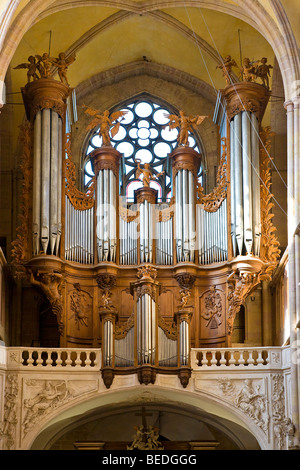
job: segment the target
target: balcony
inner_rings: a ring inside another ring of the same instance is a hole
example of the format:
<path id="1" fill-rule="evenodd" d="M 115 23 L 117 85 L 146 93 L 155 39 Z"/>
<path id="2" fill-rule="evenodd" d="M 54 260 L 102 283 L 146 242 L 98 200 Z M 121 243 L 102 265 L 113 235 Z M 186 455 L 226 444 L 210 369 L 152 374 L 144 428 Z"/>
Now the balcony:
<path id="1" fill-rule="evenodd" d="M 286 449 L 292 446 L 293 426 L 291 421 L 290 384 L 291 356 L 292 347 L 257 347 L 206 349 L 191 349 L 191 363 L 192 375 L 187 387 L 183 389 L 176 374 L 164 375 L 158 372 L 155 383 L 148 386 L 141 385 L 132 370 L 115 378 L 110 391 L 105 387 L 100 373 L 102 360 L 101 349 L 62 349 L 14 347 L 0 346 L 0 383 L 4 392 L 3 408 L 0 413 L 4 418 L 2 425 L 2 448 L 28 449 L 38 434 L 54 420 L 73 409 L 97 400 L 101 407 L 102 396 L 105 402 L 109 393 L 113 403 L 119 393 L 134 393 L 142 399 L 143 394 L 169 393 L 170 399 L 188 403 L 193 395 L 194 402 L 201 408 L 207 403 L 232 416 L 233 420 L 244 426 L 254 434 L 262 449 Z M 16 420 L 9 421 L 5 418 L 10 409 L 14 409 Z"/>

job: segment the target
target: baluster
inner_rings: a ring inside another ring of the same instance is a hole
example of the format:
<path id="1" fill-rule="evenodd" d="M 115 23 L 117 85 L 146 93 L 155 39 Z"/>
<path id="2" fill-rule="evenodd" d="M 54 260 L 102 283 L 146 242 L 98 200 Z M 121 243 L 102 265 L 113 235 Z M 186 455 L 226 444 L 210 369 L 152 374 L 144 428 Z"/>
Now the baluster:
<path id="1" fill-rule="evenodd" d="M 229 363 L 230 366 L 235 366 L 236 360 L 235 362 L 234 352 L 233 350 L 229 352 L 230 356 Z"/>
<path id="2" fill-rule="evenodd" d="M 33 367 L 34 360 L 33 357 L 33 351 L 28 351 L 29 356 L 27 361 L 28 367 Z"/>
<path id="3" fill-rule="evenodd" d="M 207 355 L 208 351 L 203 351 L 202 366 L 206 366 L 206 367 L 208 366 L 208 362 Z"/>
<path id="4" fill-rule="evenodd" d="M 46 367 L 49 366 L 53 365 L 52 364 L 52 362 L 51 351 L 47 350 L 49 351 L 45 351 L 47 355 L 46 363 Z"/>
<path id="5" fill-rule="evenodd" d="M 211 351 L 212 357 L 211 362 L 211 366 L 217 366 L 217 364 L 216 351 Z"/>
<path id="6" fill-rule="evenodd" d="M 257 363 L 259 365 L 263 364 L 264 361 L 262 357 L 262 350 L 258 350 L 258 354 Z"/>
<path id="7" fill-rule="evenodd" d="M 66 367 L 69 368 L 71 368 L 72 364 L 71 353 L 71 351 L 66 351 L 66 355 L 67 355 L 65 363 L 66 363 Z"/>
<path id="8" fill-rule="evenodd" d="M 243 350 L 241 350 L 240 352 L 239 350 L 239 355 L 238 364 L 240 365 L 244 365 L 245 363 L 245 361 L 243 355 Z"/>
<path id="9" fill-rule="evenodd" d="M 226 365 L 227 362 L 225 357 L 226 351 L 220 351 L 221 357 L 220 362 L 220 366 Z"/>
<path id="10" fill-rule="evenodd" d="M 76 351 L 75 367 L 80 367 L 81 365 L 81 363 L 80 352 Z"/>
<path id="11" fill-rule="evenodd" d="M 248 366 L 250 367 L 254 367 L 255 361 L 253 357 L 253 350 L 248 351 L 249 353 L 249 357 L 247 363 L 248 361 Z"/>
<path id="12" fill-rule="evenodd" d="M 90 367 L 92 362 L 90 356 L 91 358 L 91 352 L 87 352 L 85 362 L 85 366 L 89 368 Z"/>
<path id="13" fill-rule="evenodd" d="M 41 351 L 37 351 L 37 356 L 38 354 L 36 362 L 37 367 L 42 366 L 43 364 L 42 353 Z"/>
<path id="14" fill-rule="evenodd" d="M 58 351 L 57 354 L 56 365 L 57 367 L 61 367 L 62 365 L 62 361 L 63 363 L 61 356 L 61 351 Z"/>

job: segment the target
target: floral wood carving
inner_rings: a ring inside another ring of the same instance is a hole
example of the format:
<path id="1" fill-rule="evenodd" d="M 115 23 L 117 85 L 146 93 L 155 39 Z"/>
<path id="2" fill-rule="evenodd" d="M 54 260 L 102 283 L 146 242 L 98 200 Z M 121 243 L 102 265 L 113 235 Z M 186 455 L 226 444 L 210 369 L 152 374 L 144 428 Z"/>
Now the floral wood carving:
<path id="1" fill-rule="evenodd" d="M 56 272 L 49 272 L 37 273 L 37 277 L 34 276 L 33 272 L 31 272 L 31 284 L 39 287 L 46 296 L 51 305 L 52 311 L 57 317 L 58 327 L 60 335 L 63 335 L 64 331 L 63 314 L 63 301 L 61 291 L 63 280 L 63 275 Z"/>
<path id="2" fill-rule="evenodd" d="M 131 328 L 133 328 L 134 324 L 134 314 L 132 314 L 128 319 L 127 321 L 122 324 L 118 325 L 115 326 L 115 339 L 118 340 L 125 338 Z"/>
<path id="3" fill-rule="evenodd" d="M 106 274 L 101 274 L 97 275 L 96 280 L 99 288 L 102 289 L 102 306 L 99 308 L 106 310 L 114 310 L 115 308 L 113 304 L 112 305 L 111 297 L 112 293 L 111 291 L 116 285 L 116 276 L 111 274 L 105 273 Z"/>
<path id="4" fill-rule="evenodd" d="M 12 263 L 16 269 L 14 274 L 16 278 L 22 278 L 26 277 L 25 265 L 29 258 L 29 245 L 28 241 L 29 237 L 28 229 L 30 225 L 30 207 L 32 180 L 31 153 L 32 149 L 32 128 L 29 122 L 27 121 L 21 128 L 21 132 L 20 139 L 23 143 L 23 153 L 20 166 L 23 176 L 21 203 L 21 213 L 19 216 L 20 224 L 16 231 L 17 231 L 17 236 L 16 240 L 12 242 Z"/>
<path id="5" fill-rule="evenodd" d="M 177 326 L 173 321 L 172 324 L 166 322 L 165 320 L 159 312 L 158 319 L 158 325 L 164 332 L 168 339 L 175 341 L 178 339 L 178 330 Z"/>
<path id="6" fill-rule="evenodd" d="M 227 196 L 227 178 L 226 174 L 227 166 L 227 139 L 222 137 L 222 154 L 217 174 L 217 185 L 214 189 L 210 194 L 204 195 L 204 190 L 200 183 L 197 187 L 198 200 L 200 204 L 204 204 L 204 210 L 208 212 L 216 212 L 219 208 Z"/>
<path id="7" fill-rule="evenodd" d="M 137 273 L 137 277 L 140 279 L 156 279 L 157 275 L 157 270 L 153 267 L 149 265 L 145 265 L 140 268 L 138 268 Z"/>
<path id="8" fill-rule="evenodd" d="M 70 134 L 66 134 L 66 151 L 67 155 L 66 164 L 66 193 L 71 203 L 76 210 L 84 211 L 90 209 L 94 206 L 95 201 L 94 197 L 95 183 L 95 178 L 93 178 L 91 183 L 86 193 L 79 191 L 76 185 L 76 170 L 74 162 L 72 161 L 71 150 L 71 141 Z"/>
<path id="9" fill-rule="evenodd" d="M 270 127 L 264 127 L 261 132 L 260 135 L 262 143 L 260 147 L 260 159 L 261 165 L 260 170 L 262 183 L 261 186 L 261 221 L 262 225 L 261 248 L 261 257 L 268 265 L 266 273 L 271 280 L 271 274 L 277 265 L 280 254 L 279 246 L 279 242 L 275 234 L 276 230 L 271 220 L 275 216 L 271 212 L 272 207 L 274 207 L 274 203 L 271 202 L 273 196 L 270 191 L 271 185 L 271 174 L 269 164 L 271 159 L 269 155 L 271 144 L 271 136 L 275 134 L 271 132 Z"/>

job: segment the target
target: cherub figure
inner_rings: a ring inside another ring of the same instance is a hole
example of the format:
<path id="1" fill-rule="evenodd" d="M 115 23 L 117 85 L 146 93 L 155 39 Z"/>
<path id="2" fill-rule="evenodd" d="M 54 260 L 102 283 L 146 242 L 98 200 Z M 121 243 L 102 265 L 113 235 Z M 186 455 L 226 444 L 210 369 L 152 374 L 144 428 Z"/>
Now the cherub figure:
<path id="1" fill-rule="evenodd" d="M 196 127 L 196 126 L 201 124 L 208 116 L 186 116 L 184 112 L 180 111 L 178 117 L 177 115 L 165 114 L 165 117 L 169 118 L 169 123 L 163 127 L 165 128 L 169 126 L 170 130 L 175 128 L 179 128 L 178 145 L 187 147 L 188 143 L 189 131 L 193 131 Z"/>
<path id="2" fill-rule="evenodd" d="M 102 308 L 106 310 L 110 310 L 115 309 L 115 308 L 110 298 L 111 295 L 109 290 L 108 289 L 104 289 L 102 294 L 102 298 L 103 302 Z"/>
<path id="3" fill-rule="evenodd" d="M 37 64 L 36 59 L 34 56 L 30 56 L 28 59 L 28 63 L 24 63 L 17 65 L 19 66 L 14 67 L 14 69 L 28 69 L 27 75 L 28 81 L 28 83 L 30 83 L 32 78 L 32 81 L 35 81 L 39 79 L 40 78 L 37 73 Z"/>
<path id="4" fill-rule="evenodd" d="M 251 62 L 249 58 L 244 58 L 243 61 L 243 66 L 241 69 L 241 77 L 243 81 L 250 82 L 254 82 L 256 79 L 256 69 L 259 62 L 260 61 L 255 61 Z"/>
<path id="5" fill-rule="evenodd" d="M 223 75 L 225 78 L 227 84 L 230 85 L 232 81 L 232 77 L 233 73 L 232 71 L 232 67 L 238 67 L 236 62 L 235 60 L 231 58 L 231 55 L 227 55 L 224 60 L 224 62 L 216 67 L 222 69 L 223 73 Z"/>
<path id="6" fill-rule="evenodd" d="M 51 59 L 52 64 L 57 67 L 59 77 L 62 83 L 65 83 L 68 87 L 69 85 L 67 78 L 67 72 L 68 68 L 76 59 L 76 55 L 74 54 L 67 58 L 64 52 L 59 53 L 59 54 L 58 58 L 55 58 Z"/>
<path id="7" fill-rule="evenodd" d="M 38 55 L 35 56 L 37 60 L 37 67 L 41 76 L 41 78 L 49 78 L 51 74 L 51 69 L 54 63 L 55 59 L 50 57 L 48 53 L 43 53 L 43 55 L 42 56 Z"/>
<path id="8" fill-rule="evenodd" d="M 136 173 L 136 178 L 140 180 L 140 176 L 143 175 L 142 179 L 143 185 L 144 187 L 148 187 L 150 186 L 150 182 L 151 180 L 155 180 L 160 176 L 164 174 L 165 172 L 163 171 L 155 175 L 153 174 L 149 163 L 145 163 L 142 168 L 141 165 L 141 160 L 137 159 L 136 160 L 136 161 L 138 165 Z"/>
<path id="9" fill-rule="evenodd" d="M 268 66 L 267 64 L 267 60 L 269 60 L 265 57 L 263 57 L 260 62 L 261 62 L 261 65 L 258 66 L 256 70 L 256 76 L 260 78 L 261 78 L 262 82 L 263 85 L 267 87 L 268 90 L 269 88 L 269 83 L 270 69 L 273 69 L 273 66 L 269 64 Z"/>
<path id="10" fill-rule="evenodd" d="M 82 107 L 87 109 L 84 113 L 94 117 L 90 124 L 85 130 L 91 130 L 100 125 L 99 136 L 102 137 L 102 146 L 111 146 L 111 139 L 117 134 L 119 130 L 120 124 L 122 120 L 118 121 L 121 118 L 128 112 L 124 111 L 119 111 L 115 112 L 110 115 L 108 110 L 105 110 L 101 115 L 99 110 L 83 105 Z"/>

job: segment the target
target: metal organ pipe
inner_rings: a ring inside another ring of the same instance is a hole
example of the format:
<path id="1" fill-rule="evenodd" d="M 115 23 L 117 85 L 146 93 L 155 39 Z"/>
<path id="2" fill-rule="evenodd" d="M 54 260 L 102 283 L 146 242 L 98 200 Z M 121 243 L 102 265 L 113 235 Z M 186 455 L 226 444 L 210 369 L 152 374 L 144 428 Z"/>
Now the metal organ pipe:
<path id="1" fill-rule="evenodd" d="M 117 243 L 116 234 L 116 202 L 117 198 L 116 191 L 116 178 L 112 170 L 108 169 L 102 169 L 97 176 L 97 234 L 98 256 L 99 262 L 108 261 L 116 261 L 116 247 Z"/>
<path id="2" fill-rule="evenodd" d="M 260 188 L 259 165 L 259 124 L 258 119 L 254 113 L 243 111 L 235 116 L 230 124 L 231 154 L 231 231 L 234 256 L 252 253 L 259 257 L 260 249 L 261 228 L 260 213 Z"/>
<path id="3" fill-rule="evenodd" d="M 46 254 L 48 253 L 56 255 L 59 253 L 61 230 L 62 176 L 62 120 L 58 114 L 51 109 L 43 109 L 36 114 L 34 124 L 34 146 L 33 169 L 33 224 L 32 228 L 33 240 L 33 254 L 36 255 L 40 253 L 41 249 Z"/>
<path id="4" fill-rule="evenodd" d="M 175 227 L 177 262 L 185 261 L 194 261 L 195 239 L 195 200 L 194 177 L 193 173 L 191 171 L 183 169 L 178 171 L 175 177 L 176 205 L 175 213 L 176 213 Z"/>

